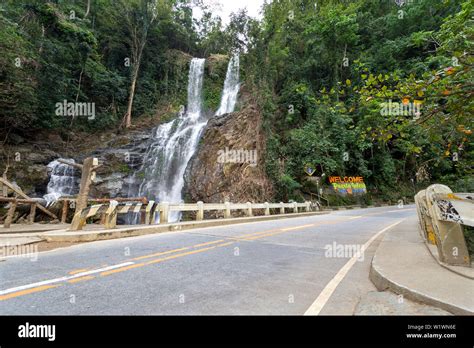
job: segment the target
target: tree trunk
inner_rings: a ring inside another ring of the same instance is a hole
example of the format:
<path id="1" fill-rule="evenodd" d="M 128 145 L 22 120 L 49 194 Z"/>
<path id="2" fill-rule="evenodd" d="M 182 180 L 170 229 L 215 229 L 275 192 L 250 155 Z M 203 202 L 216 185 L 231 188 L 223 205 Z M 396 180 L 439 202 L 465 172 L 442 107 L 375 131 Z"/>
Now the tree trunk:
<path id="1" fill-rule="evenodd" d="M 86 12 L 84 17 L 85 19 L 88 15 L 90 11 L 90 4 L 91 0 L 87 0 L 87 7 Z"/>
<path id="2" fill-rule="evenodd" d="M 90 187 L 91 183 L 92 172 L 93 162 L 93 157 L 89 157 L 84 160 L 83 164 L 82 171 L 80 186 L 80 191 L 77 198 L 76 202 L 76 206 L 75 213 L 79 212 L 83 209 L 87 207 L 87 201 Z"/>
<path id="3" fill-rule="evenodd" d="M 132 79 L 129 92 L 129 97 L 127 106 L 127 110 L 124 116 L 123 124 L 125 125 L 125 128 L 129 128 L 131 125 L 131 118 L 133 103 L 138 73 L 140 62 L 139 64 L 139 61 L 135 63 L 135 66 L 132 73 Z"/>

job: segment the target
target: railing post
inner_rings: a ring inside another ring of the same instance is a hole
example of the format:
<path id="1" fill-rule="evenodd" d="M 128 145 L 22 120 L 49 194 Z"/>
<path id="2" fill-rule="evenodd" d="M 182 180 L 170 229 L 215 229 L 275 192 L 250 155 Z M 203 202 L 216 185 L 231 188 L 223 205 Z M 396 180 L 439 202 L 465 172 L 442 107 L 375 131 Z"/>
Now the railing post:
<path id="1" fill-rule="evenodd" d="M 247 216 L 251 217 L 252 215 L 253 217 L 252 208 L 252 203 L 248 202 L 246 203 L 247 205 Z"/>
<path id="2" fill-rule="evenodd" d="M 204 218 L 204 208 L 203 204 L 205 204 L 201 201 L 199 201 L 197 202 L 198 210 L 196 216 L 196 220 L 199 221 L 203 220 Z"/>
<path id="3" fill-rule="evenodd" d="M 69 206 L 69 199 L 68 201 L 67 199 L 63 201 L 62 212 L 61 219 L 61 223 L 66 223 L 68 210 Z"/>
<path id="4" fill-rule="evenodd" d="M 230 202 L 225 202 L 224 218 L 231 218 L 231 215 Z"/>
<path id="5" fill-rule="evenodd" d="M 293 212 L 296 213 L 298 212 L 297 202 L 293 202 Z"/>
<path id="6" fill-rule="evenodd" d="M 169 219 L 169 203 L 167 202 L 162 202 L 164 203 L 160 203 L 160 223 L 168 223 Z"/>
<path id="7" fill-rule="evenodd" d="M 111 229 L 116 227 L 117 214 L 117 210 L 118 202 L 116 201 L 110 201 L 109 206 L 105 214 L 104 213 L 105 218 L 104 227 L 107 229 Z"/>
<path id="8" fill-rule="evenodd" d="M 28 224 L 33 224 L 35 219 L 36 209 L 36 204 L 31 204 L 30 209 L 30 213 L 28 219 Z"/>
<path id="9" fill-rule="evenodd" d="M 270 215 L 270 211 L 269 204 L 268 202 L 263 203 L 265 204 L 265 215 Z"/>
<path id="10" fill-rule="evenodd" d="M 306 212 L 310 212 L 311 210 L 310 202 L 309 201 L 305 201 L 306 207 Z"/>
<path id="11" fill-rule="evenodd" d="M 82 228 L 85 224 L 86 220 L 85 218 L 82 218 L 82 210 L 76 213 L 75 213 L 70 226 L 69 230 L 73 231 L 82 230 Z"/>
<path id="12" fill-rule="evenodd" d="M 150 224 L 153 216 L 154 211 L 152 211 L 153 207 L 155 203 L 154 201 L 149 201 L 145 210 L 146 215 L 145 216 L 145 224 L 148 225 Z"/>
<path id="13" fill-rule="evenodd" d="M 280 202 L 280 214 L 285 214 L 285 210 L 284 203 L 282 202 Z"/>
<path id="14" fill-rule="evenodd" d="M 7 216 L 4 223 L 4 228 L 10 228 L 10 226 L 12 222 L 17 205 L 17 201 L 15 200 L 10 203 L 10 207 L 8 211 Z"/>

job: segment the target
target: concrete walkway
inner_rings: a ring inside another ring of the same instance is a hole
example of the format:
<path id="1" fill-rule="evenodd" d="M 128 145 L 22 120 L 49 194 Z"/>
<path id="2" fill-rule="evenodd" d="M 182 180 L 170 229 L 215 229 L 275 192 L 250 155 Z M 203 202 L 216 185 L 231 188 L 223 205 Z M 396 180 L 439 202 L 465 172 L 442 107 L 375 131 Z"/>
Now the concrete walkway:
<path id="1" fill-rule="evenodd" d="M 371 265 L 370 278 L 379 290 L 390 290 L 409 299 L 434 306 L 458 315 L 474 315 L 474 280 L 462 276 L 440 265 L 429 252 L 418 230 L 418 224 L 417 217 L 411 217 L 386 233 L 376 252 Z"/>

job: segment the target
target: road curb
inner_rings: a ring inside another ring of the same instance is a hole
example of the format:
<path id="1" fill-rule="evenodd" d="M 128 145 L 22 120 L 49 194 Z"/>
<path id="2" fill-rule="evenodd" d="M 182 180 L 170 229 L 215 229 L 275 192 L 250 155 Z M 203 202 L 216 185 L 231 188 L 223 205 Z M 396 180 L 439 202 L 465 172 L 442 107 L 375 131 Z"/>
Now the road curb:
<path id="1" fill-rule="evenodd" d="M 372 262 L 369 274 L 369 278 L 379 291 L 384 291 L 389 290 L 397 294 L 403 295 L 405 298 L 442 309 L 456 315 L 474 315 L 473 311 L 444 302 L 438 300 L 426 294 L 417 292 L 414 290 L 403 286 L 393 281 L 383 274 Z"/>
<path id="2" fill-rule="evenodd" d="M 464 289 L 466 284 L 467 279 L 460 276 L 455 276 L 466 280 L 463 281 L 451 278 L 451 284 L 447 285 L 450 281 L 444 272 L 449 271 L 441 267 L 433 260 L 431 255 L 417 255 L 418 259 L 411 259 L 413 254 L 406 255 L 406 250 L 399 250 L 399 253 L 395 252 L 397 244 L 396 235 L 398 231 L 394 230 L 388 231 L 379 245 L 372 260 L 369 274 L 369 278 L 379 291 L 389 290 L 395 293 L 402 295 L 408 299 L 427 304 L 447 311 L 456 315 L 474 315 L 474 306 L 464 306 L 465 303 L 457 298 L 453 299 L 450 295 L 460 291 L 468 291 L 468 288 Z M 427 291 L 427 286 L 422 282 L 425 282 L 426 274 L 419 273 L 422 268 L 417 268 L 416 263 L 430 263 L 436 264 L 436 268 L 439 268 L 439 275 L 435 269 L 440 278 L 431 277 L 434 286 L 438 286 L 437 291 Z M 397 255 L 413 261 L 413 266 L 411 269 L 398 260 L 394 262 L 390 262 L 390 257 L 395 258 Z M 402 268 L 407 271 L 402 276 L 399 272 Z M 409 231 L 417 234 L 419 237 L 418 231 Z M 448 272 L 452 274 L 454 278 L 454 272 Z"/>
<path id="3" fill-rule="evenodd" d="M 211 220 L 174 223 L 168 224 L 137 227 L 122 228 L 94 231 L 54 231 L 43 234 L 43 238 L 48 242 L 67 242 L 71 243 L 78 242 L 88 242 L 140 236 L 150 234 L 181 231 L 201 228 L 230 225 L 253 222 L 275 220 L 287 218 L 310 216 L 328 214 L 329 212 L 318 211 L 318 212 L 297 213 L 268 216 L 262 216 L 246 218 L 219 219 Z"/>

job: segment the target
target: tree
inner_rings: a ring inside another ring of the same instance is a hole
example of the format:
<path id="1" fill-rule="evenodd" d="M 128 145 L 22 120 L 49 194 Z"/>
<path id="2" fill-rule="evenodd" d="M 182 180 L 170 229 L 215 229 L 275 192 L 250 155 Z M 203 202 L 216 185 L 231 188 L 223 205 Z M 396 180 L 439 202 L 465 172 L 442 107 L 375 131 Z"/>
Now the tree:
<path id="1" fill-rule="evenodd" d="M 158 0 L 120 0 L 122 10 L 120 14 L 125 21 L 128 32 L 128 38 L 131 56 L 130 61 L 125 63 L 131 65 L 129 93 L 126 111 L 124 115 L 122 124 L 128 129 L 131 125 L 132 109 L 137 81 L 144 49 L 147 42 L 148 34 L 158 15 Z"/>

